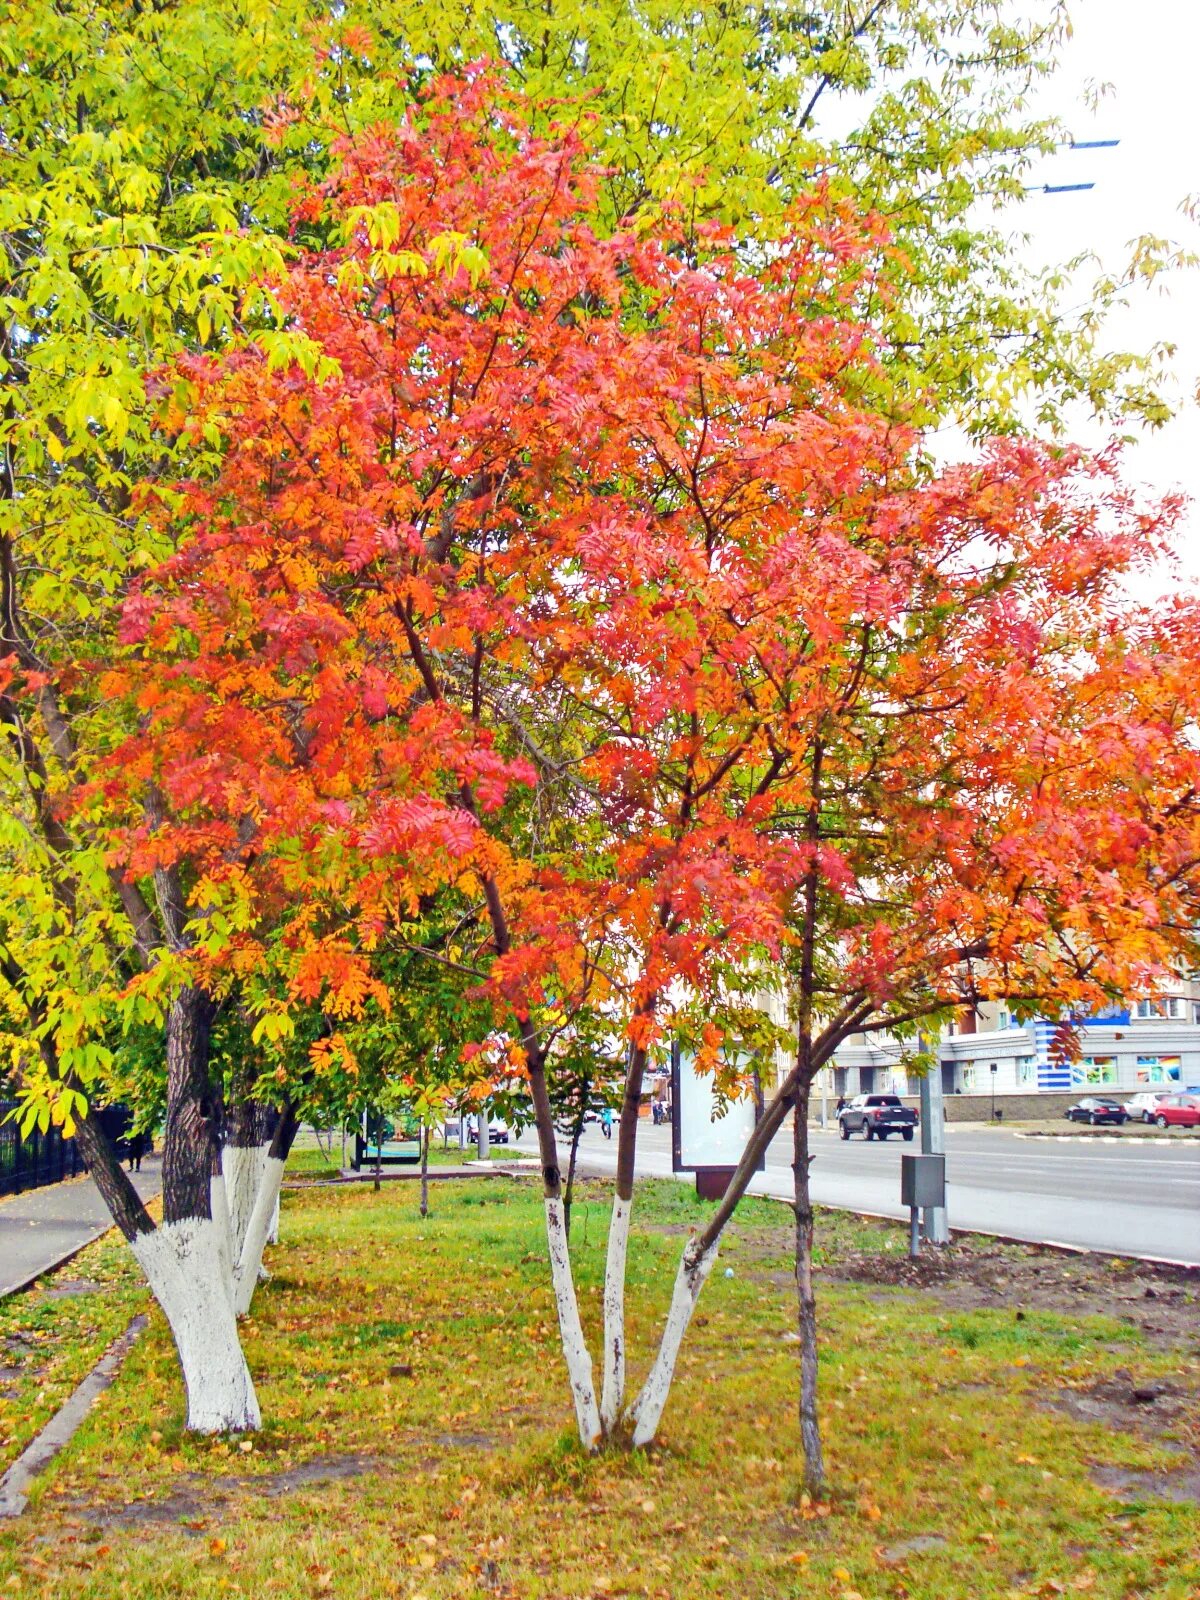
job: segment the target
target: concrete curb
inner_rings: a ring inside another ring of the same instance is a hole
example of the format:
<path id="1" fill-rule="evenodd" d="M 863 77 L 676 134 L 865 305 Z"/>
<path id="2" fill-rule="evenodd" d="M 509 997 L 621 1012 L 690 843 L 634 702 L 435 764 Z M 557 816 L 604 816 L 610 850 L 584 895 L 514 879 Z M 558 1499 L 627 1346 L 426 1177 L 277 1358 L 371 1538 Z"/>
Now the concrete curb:
<path id="1" fill-rule="evenodd" d="M 61 1407 L 0 1479 L 0 1519 L 17 1517 L 25 1510 L 34 1479 L 70 1441 L 98 1398 L 113 1382 L 124 1359 L 148 1323 L 148 1314 L 139 1313 Z"/>
<path id="2" fill-rule="evenodd" d="M 1168 1145 L 1190 1143 L 1185 1129 L 1182 1138 L 1165 1130 L 1154 1133 L 1125 1134 L 1121 1133 L 1103 1133 L 1098 1130 L 1072 1132 L 1041 1130 L 1010 1130 L 1016 1138 L 1028 1140 L 1050 1140 L 1060 1142 L 1086 1142 L 1111 1144 Z"/>

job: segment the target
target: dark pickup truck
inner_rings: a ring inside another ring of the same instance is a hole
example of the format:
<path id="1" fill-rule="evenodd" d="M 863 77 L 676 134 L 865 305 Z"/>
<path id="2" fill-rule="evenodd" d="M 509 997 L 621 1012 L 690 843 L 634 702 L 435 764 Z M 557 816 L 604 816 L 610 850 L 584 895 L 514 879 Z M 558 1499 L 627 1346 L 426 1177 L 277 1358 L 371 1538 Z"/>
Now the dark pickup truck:
<path id="1" fill-rule="evenodd" d="M 838 1112 L 838 1119 L 841 1138 L 847 1141 L 853 1132 L 862 1132 L 868 1141 L 877 1138 L 885 1141 L 890 1133 L 899 1133 L 907 1141 L 911 1142 L 919 1120 L 917 1112 L 904 1106 L 898 1096 L 886 1094 L 867 1094 L 855 1097 Z"/>

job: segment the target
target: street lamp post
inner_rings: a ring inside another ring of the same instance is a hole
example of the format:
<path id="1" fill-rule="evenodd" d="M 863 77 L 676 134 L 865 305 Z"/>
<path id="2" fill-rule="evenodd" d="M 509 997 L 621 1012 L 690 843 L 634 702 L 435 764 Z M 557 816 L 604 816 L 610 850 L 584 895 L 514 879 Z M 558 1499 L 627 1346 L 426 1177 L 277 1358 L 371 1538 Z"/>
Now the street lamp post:
<path id="1" fill-rule="evenodd" d="M 996 1118 L 996 1106 L 995 1102 L 996 1090 L 996 1076 L 998 1069 L 998 1063 L 994 1062 L 990 1065 L 991 1081 L 991 1118 L 994 1122 Z"/>

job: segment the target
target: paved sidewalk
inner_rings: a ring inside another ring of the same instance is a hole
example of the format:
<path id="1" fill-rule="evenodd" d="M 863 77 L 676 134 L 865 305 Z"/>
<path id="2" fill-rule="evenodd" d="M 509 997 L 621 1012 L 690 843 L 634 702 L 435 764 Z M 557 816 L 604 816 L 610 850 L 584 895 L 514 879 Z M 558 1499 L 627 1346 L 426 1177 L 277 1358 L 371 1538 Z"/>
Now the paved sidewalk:
<path id="1" fill-rule="evenodd" d="M 78 1251 L 113 1226 L 107 1210 L 90 1177 L 83 1177 L 0 1199 L 0 1297 L 27 1286 L 33 1280 Z M 145 1159 L 141 1172 L 132 1175 L 136 1187 L 145 1200 L 160 1192 L 160 1158 L 156 1156 Z"/>

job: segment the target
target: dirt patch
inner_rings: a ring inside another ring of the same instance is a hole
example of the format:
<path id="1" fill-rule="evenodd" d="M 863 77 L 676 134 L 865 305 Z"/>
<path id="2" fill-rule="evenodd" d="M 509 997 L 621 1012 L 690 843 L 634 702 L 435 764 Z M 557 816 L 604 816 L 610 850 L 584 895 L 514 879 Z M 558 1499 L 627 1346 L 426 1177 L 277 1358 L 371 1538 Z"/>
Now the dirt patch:
<path id="1" fill-rule="evenodd" d="M 1072 1315 L 1101 1315 L 1121 1320 L 1162 1342 L 1195 1346 L 1200 1338 L 1200 1270 L 1090 1255 L 1067 1255 L 1033 1246 L 957 1243 L 940 1250 L 927 1250 L 915 1259 L 894 1250 L 843 1250 L 823 1268 L 826 1280 L 887 1286 L 928 1293 L 951 1309 L 1047 1310 Z"/>
<path id="2" fill-rule="evenodd" d="M 60 1279 L 42 1290 L 46 1299 L 54 1300 L 107 1292 L 113 1286 L 88 1279 Z"/>
<path id="3" fill-rule="evenodd" d="M 1159 1499 L 1177 1503 L 1191 1503 L 1200 1505 L 1200 1467 L 1195 1466 L 1177 1471 L 1141 1471 L 1112 1466 L 1098 1466 L 1092 1469 L 1091 1477 L 1097 1485 L 1126 1497 Z"/>
<path id="4" fill-rule="evenodd" d="M 311 1487 L 356 1478 L 381 1470 L 386 1464 L 381 1457 L 355 1454 L 336 1457 L 320 1458 L 277 1473 L 213 1477 L 198 1473 L 187 1474 L 170 1494 L 158 1499 L 116 1504 L 64 1500 L 61 1505 L 68 1516 L 100 1529 L 150 1527 L 176 1523 L 189 1533 L 201 1534 L 234 1500 L 243 1497 L 274 1499 Z"/>
<path id="5" fill-rule="evenodd" d="M 1110 1376 L 1086 1385 L 1060 1387 L 1057 1391 L 1043 1396 L 1038 1403 L 1043 1409 L 1068 1415 L 1077 1421 L 1097 1424 L 1113 1431 L 1142 1438 L 1180 1456 L 1180 1466 L 1166 1475 L 1170 1481 L 1190 1481 L 1188 1476 L 1200 1472 L 1200 1389 L 1193 1374 L 1179 1373 L 1170 1378 L 1143 1379 L 1127 1369 L 1119 1369 Z"/>

